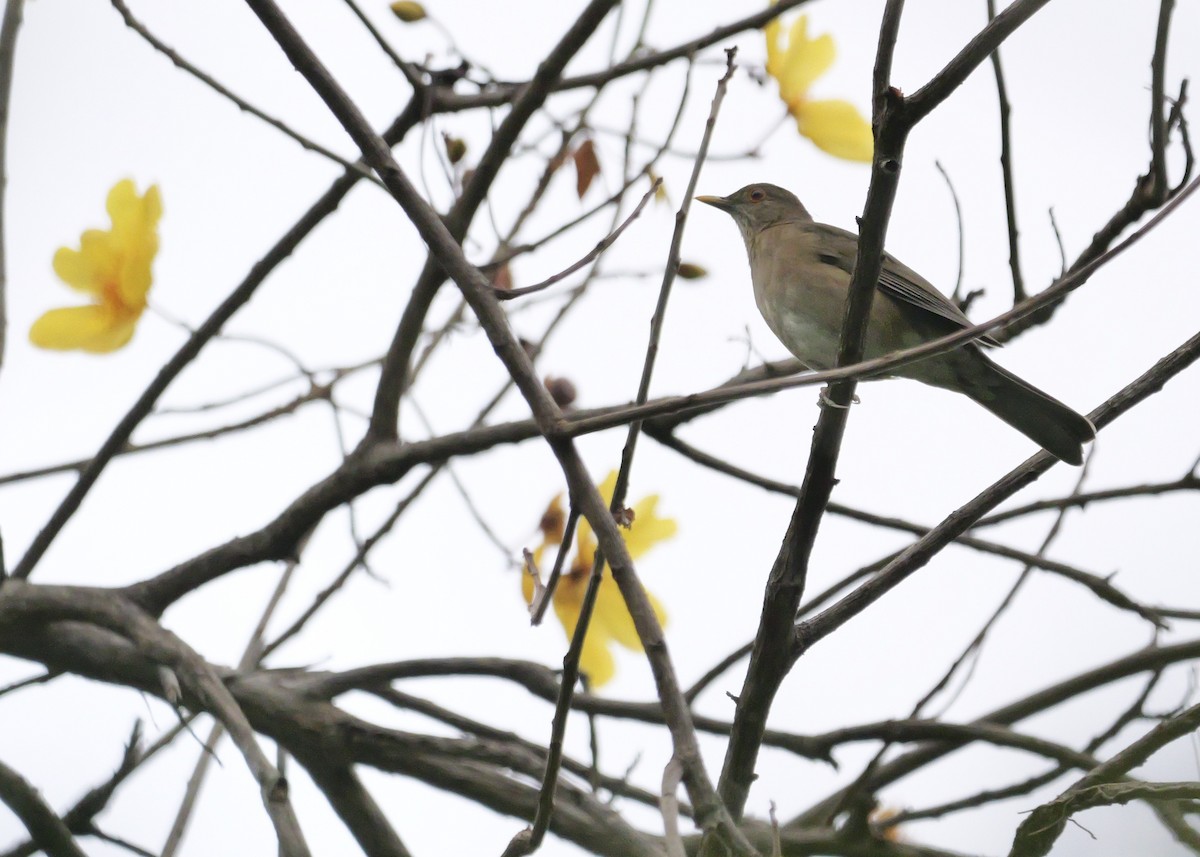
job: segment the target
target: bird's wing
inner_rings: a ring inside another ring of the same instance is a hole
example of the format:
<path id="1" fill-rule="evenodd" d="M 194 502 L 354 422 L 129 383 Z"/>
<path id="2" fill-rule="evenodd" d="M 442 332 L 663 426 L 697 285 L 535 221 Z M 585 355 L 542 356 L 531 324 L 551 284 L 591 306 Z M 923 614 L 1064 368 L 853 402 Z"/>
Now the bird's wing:
<path id="1" fill-rule="evenodd" d="M 883 267 L 877 286 L 883 293 L 907 305 L 932 314 L 960 328 L 972 327 L 972 323 L 966 315 L 931 284 L 917 273 L 891 255 L 885 252 L 883 256 Z M 840 228 L 822 224 L 823 228 L 830 230 L 833 239 L 840 252 L 831 255 L 826 261 L 837 264 L 849 273 L 852 269 L 857 255 L 858 236 Z M 993 337 L 984 335 L 977 341 L 990 345 L 1000 345 Z"/>

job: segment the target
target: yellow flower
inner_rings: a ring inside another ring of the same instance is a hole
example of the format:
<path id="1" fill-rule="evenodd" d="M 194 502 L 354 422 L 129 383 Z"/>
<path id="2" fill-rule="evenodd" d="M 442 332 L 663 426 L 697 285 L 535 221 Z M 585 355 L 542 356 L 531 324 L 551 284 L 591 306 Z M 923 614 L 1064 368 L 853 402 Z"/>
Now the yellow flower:
<path id="1" fill-rule="evenodd" d="M 39 347 L 60 350 L 80 349 L 91 353 L 106 353 L 121 348 L 131 339 L 137 322 L 146 307 L 146 296 L 152 283 L 151 266 L 158 249 L 157 225 L 163 211 L 157 186 L 152 186 L 139 198 L 132 180 L 122 180 L 111 189 L 107 198 L 107 210 L 112 222 L 111 230 L 87 230 L 82 234 L 79 249 L 58 248 L 53 260 L 54 271 L 67 285 L 90 296 L 94 302 L 87 305 L 50 310 L 37 319 L 29 331 L 30 340 Z"/>
<path id="2" fill-rule="evenodd" d="M 843 100 L 810 100 L 807 95 L 811 84 L 829 69 L 835 57 L 836 50 L 832 36 L 825 34 L 812 40 L 808 37 L 807 16 L 801 15 L 792 23 L 785 48 L 780 46 L 781 25 L 776 18 L 764 27 L 767 55 L 766 72 L 778 82 L 781 98 L 796 121 L 799 132 L 824 151 L 836 157 L 854 161 L 870 162 L 873 154 L 873 136 L 870 124 L 851 103 Z"/>
<path id="3" fill-rule="evenodd" d="M 641 643 L 623 598 L 606 564 L 581 656 L 580 667 L 595 688 L 611 680 L 615 670 L 614 660 L 609 648 L 611 643 L 616 642 L 634 651 L 643 651 Z M 581 518 L 576 531 L 575 554 L 569 566 L 563 572 L 553 596 L 553 607 L 569 639 L 573 636 L 598 545 L 588 522 Z M 675 520 L 656 516 L 658 495 L 650 495 L 633 506 L 633 518 L 628 528 L 622 530 L 622 535 L 632 559 L 639 559 L 656 544 L 673 536 L 678 528 Z M 562 537 L 562 495 L 552 501 L 542 519 L 543 542 L 535 552 L 535 558 L 540 568 L 546 547 L 560 544 Z M 611 502 L 617 475 L 613 470 L 598 488 L 606 502 Z M 522 590 L 527 603 L 532 602 L 534 587 L 530 574 L 522 573 Z M 666 625 L 666 615 L 659 601 L 647 591 L 651 604 L 660 623 Z"/>

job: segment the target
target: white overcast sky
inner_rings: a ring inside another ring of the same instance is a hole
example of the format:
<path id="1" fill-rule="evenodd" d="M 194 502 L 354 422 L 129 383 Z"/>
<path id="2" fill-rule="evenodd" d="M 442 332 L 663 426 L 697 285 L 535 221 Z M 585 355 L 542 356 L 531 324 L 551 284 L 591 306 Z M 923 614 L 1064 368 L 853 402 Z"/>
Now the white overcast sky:
<path id="1" fill-rule="evenodd" d="M 185 334 L 149 312 L 129 348 L 108 357 L 40 352 L 25 340 L 39 313 L 74 300 L 49 269 L 54 250 L 103 222 L 104 194 L 120 177 L 160 186 L 165 207 L 151 303 L 167 315 L 197 325 L 341 170 L 231 105 L 150 50 L 103 1 L 41 0 L 25 5 L 10 118 L 6 218 L 9 338 L 0 380 L 0 474 L 90 456 Z M 442 477 L 372 558 L 379 581 L 360 575 L 308 632 L 270 662 L 335 668 L 432 655 L 501 655 L 558 664 L 566 644 L 557 624 L 529 629 L 510 558 L 534 540 L 540 512 L 563 483 L 545 447 L 532 442 L 461 463 L 456 472 L 508 550 L 502 555 L 473 524 L 451 482 Z M 1011 100 L 1026 283 L 1040 290 L 1060 269 L 1048 209 L 1053 208 L 1072 259 L 1124 200 L 1147 163 L 1150 68 L 1157 3 L 1054 0 L 1003 47 Z M 39 566 L 36 581 L 117 585 L 146 577 L 269 520 L 340 459 L 331 414 L 319 405 L 252 434 L 115 462 Z M 953 548 L 802 660 L 776 701 L 779 727 L 802 733 L 904 715 L 1001 599 L 1020 567 Z M 638 566 L 671 615 L 667 637 L 685 685 L 754 634 L 765 580 L 792 503 L 702 470 L 646 440 L 635 464 L 631 498 L 655 492 L 681 532 Z M 1070 298 L 1053 323 L 1005 347 L 999 362 L 1082 411 L 1091 410 L 1200 329 L 1200 295 L 1194 267 L 1200 203 L 1193 201 Z M 425 252 L 393 200 L 365 182 L 268 281 L 226 331 L 279 343 L 314 367 L 348 366 L 383 352 Z M 836 501 L 932 525 L 1033 452 L 1030 442 L 967 400 L 902 380 L 863 386 L 845 438 Z M 954 206 L 934 162 L 944 165 L 963 203 L 966 289 L 987 288 L 971 314 L 982 321 L 1010 303 L 994 80 L 986 64 L 910 137 L 888 249 L 949 292 L 959 266 Z M 67 679 L 0 699 L 0 755 L 62 809 L 110 773 L 133 718 L 146 718 L 151 735 L 173 723 L 169 708 L 128 691 Z M 1148 643 L 1147 627 L 1042 574 L 1023 594 L 947 717 L 961 720 Z M 786 356 L 754 309 L 741 240 L 728 217 L 709 209 L 692 211 L 682 255 L 710 271 L 706 279 L 676 285 L 653 388 L 656 395 L 705 389 L 736 373 L 747 360 L 746 333 L 760 355 Z M 544 353 L 542 371 L 572 378 L 586 407 L 633 398 L 675 209 L 651 205 L 603 261 L 609 272 Z M 851 228 L 863 205 L 869 170 L 825 157 L 784 122 L 752 158 L 734 159 L 778 125 L 783 110 L 773 88 L 755 83 L 765 53 L 761 33 L 736 37 L 742 67 L 726 98 L 699 191 L 723 195 L 754 180 L 794 189 L 818 219 Z M 132 9 L 164 41 L 247 99 L 349 158 L 354 147 L 242 2 L 138 2 Z M 1096 507 L 1070 518 L 1052 554 L 1114 580 L 1140 600 L 1195 606 L 1200 498 L 1178 496 Z M 1179 477 L 1200 452 L 1200 370 L 1192 369 L 1099 437 L 1089 488 Z M 685 439 L 762 474 L 798 484 L 817 412 L 812 388 L 742 404 L 683 429 Z M 459 49 L 505 80 L 526 79 L 583 4 L 427 0 Z M 342 3 L 283 2 L 284 9 L 378 129 L 408 100 L 408 86 Z M 413 854 L 497 854 L 520 825 L 412 782 L 367 774 Z M 215 663 L 235 663 L 278 572 L 265 565 L 229 576 L 167 612 L 165 623 Z M 274 838 L 241 757 L 223 745 L 182 854 L 263 854 Z M 462 429 L 504 378 L 485 338 L 464 328 L 431 363 L 415 394 L 436 431 Z M 928 80 L 985 22 L 984 1 L 909 0 L 901 29 L 893 81 L 909 93 Z M 808 4 L 811 32 L 835 34 L 840 56 L 812 95 L 850 99 L 866 112 L 881 0 Z M 183 740 L 121 790 L 104 824 L 152 850 L 161 846 L 198 748 Z M 288 375 L 290 364 L 261 345 L 219 340 L 168 390 L 164 407 L 195 407 Z M 1042 768 L 1028 758 L 975 749 L 884 791 L 891 806 L 924 806 L 956 793 L 962 781 L 1000 785 Z M 500 683 L 441 680 L 404 686 L 543 741 L 551 709 Z M 1055 854 L 1177 853 L 1178 848 L 1137 807 L 1085 817 L 1098 841 L 1071 827 Z M 906 829 L 914 840 L 977 853 L 1002 853 L 1031 798 Z M 843 781 L 827 768 L 767 751 L 747 812 L 799 810 Z M 812 557 L 812 591 L 910 540 L 827 517 Z M 61 476 L 0 489 L 0 527 L 9 564 L 16 561 L 72 481 Z M 488 141 L 486 114 L 438 117 L 426 140 L 412 132 L 397 154 L 443 209 L 451 196 L 430 152 L 442 130 L 465 138 L 472 159 Z M 350 556 L 345 513 L 336 512 L 316 534 L 276 629 L 295 616 Z M 659 732 L 611 723 L 601 739 L 604 766 L 654 788 L 670 750 Z M 659 0 L 647 31 L 650 46 L 669 47 L 751 11 L 753 4 Z M 1126 683 L 1032 722 L 1036 735 L 1092 734 L 1135 688 Z M 607 189 L 617 186 L 622 129 L 640 78 L 614 87 L 593 114 Z M 293 765 L 295 799 L 315 854 L 355 853 L 346 832 Z M 379 0 L 367 10 L 405 58 L 449 62 L 449 42 L 433 24 L 399 25 Z M 608 215 L 513 267 L 517 285 L 535 282 L 574 261 L 602 236 Z M 1200 7 L 1184 0 L 1175 12 L 1166 87 L 1200 73 Z M 301 390 L 298 384 L 215 415 L 154 417 L 134 437 L 140 441 L 249 416 Z M 697 147 L 723 55 L 712 48 L 696 67 L 677 148 Z M 684 66 L 674 64 L 644 90 L 640 134 L 657 141 L 677 107 Z M 528 157 L 508 168 L 488 200 L 500 224 L 517 212 L 542 162 Z M 560 176 L 526 236 L 535 238 L 582 211 L 570 175 Z M 622 652 L 610 696 L 647 700 L 654 690 L 643 658 Z M 579 442 L 598 480 L 617 463 L 624 431 Z M 1145 772 L 1161 780 L 1197 779 L 1195 755 L 1179 744 Z M 343 430 L 357 440 L 374 377 L 348 383 Z M 1042 516 L 988 534 L 1033 550 L 1052 520 Z M 1017 500 L 1069 493 L 1079 472 L 1059 465 Z M 581 73 L 604 64 L 613 35 L 611 18 L 569 69 Z M 438 732 L 439 727 L 351 697 L 346 706 L 382 722 Z M 702 697 L 698 711 L 728 718 L 741 671 Z M 672 203 L 680 204 L 692 160 L 670 156 L 660 165 Z M 364 532 L 381 519 L 413 478 L 361 504 Z M 516 332 L 535 337 L 557 304 L 512 309 Z M 1154 701 L 1164 710 L 1182 698 L 1187 675 L 1178 669 Z M 483 214 L 468 254 L 483 261 L 494 240 Z M 19 823 L 0 807 L 0 848 L 22 835 Z M 28 663 L 0 660 L 0 682 L 35 673 Z M 860 744 L 837 756 L 850 773 L 874 751 Z M 583 92 L 550 102 L 559 119 L 586 101 Z M 525 404 L 510 396 L 493 419 L 523 418 Z M 710 772 L 718 772 L 724 743 L 704 737 Z M 586 755 L 585 723 L 573 721 L 569 750 Z M 446 319 L 458 296 L 447 286 L 431 318 Z M 632 4 L 621 37 L 626 50 L 641 6 Z M 635 823 L 656 830 L 654 814 L 631 810 Z M 551 839 L 546 857 L 579 852 Z M 406 412 L 407 437 L 426 430 Z M 89 854 L 126 853 L 91 841 Z"/>

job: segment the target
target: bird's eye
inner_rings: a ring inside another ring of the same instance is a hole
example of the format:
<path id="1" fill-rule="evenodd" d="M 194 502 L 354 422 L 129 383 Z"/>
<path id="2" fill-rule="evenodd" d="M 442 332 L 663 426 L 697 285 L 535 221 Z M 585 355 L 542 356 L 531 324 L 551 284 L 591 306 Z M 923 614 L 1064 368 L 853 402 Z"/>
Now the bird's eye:
<path id="1" fill-rule="evenodd" d="M 764 200 L 766 195 L 764 191 L 760 189 L 756 189 L 750 193 L 749 197 L 752 202 L 760 202 Z"/>

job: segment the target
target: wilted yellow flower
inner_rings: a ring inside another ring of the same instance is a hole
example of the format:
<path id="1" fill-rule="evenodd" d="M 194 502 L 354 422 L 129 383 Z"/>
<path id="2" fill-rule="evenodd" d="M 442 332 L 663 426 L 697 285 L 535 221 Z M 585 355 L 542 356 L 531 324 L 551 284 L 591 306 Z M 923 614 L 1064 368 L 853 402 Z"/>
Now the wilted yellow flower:
<path id="1" fill-rule="evenodd" d="M 764 27 L 767 53 L 766 72 L 779 83 L 780 96 L 796 121 L 799 132 L 828 154 L 848 160 L 870 162 L 873 152 L 873 136 L 870 124 L 851 103 L 843 100 L 810 100 L 807 95 L 811 84 L 829 69 L 837 52 L 831 35 L 825 34 L 812 40 L 807 36 L 807 16 L 801 15 L 791 24 L 785 48 L 780 44 L 781 24 L 776 18 Z"/>
<path id="2" fill-rule="evenodd" d="M 623 598 L 606 564 L 580 659 L 580 668 L 589 678 L 593 686 L 601 686 L 611 679 L 615 671 L 614 659 L 609 649 L 611 643 L 616 642 L 634 651 L 643 651 L 641 643 Z M 565 568 L 553 596 L 553 607 L 569 639 L 573 636 L 597 549 L 595 537 L 586 519 L 581 518 L 576 530 L 575 553 L 569 566 Z M 656 516 L 658 495 L 650 495 L 633 506 L 633 518 L 628 528 L 620 530 L 631 557 L 636 560 L 658 543 L 673 536 L 678 529 L 675 520 Z M 561 543 L 562 500 L 560 495 L 552 501 L 543 517 L 543 542 L 535 552 L 535 558 L 540 568 L 546 548 Z M 617 475 L 614 470 L 598 488 L 606 502 L 611 502 Z M 522 573 L 522 590 L 527 603 L 532 601 L 535 586 L 529 574 Z M 660 623 L 666 625 L 666 615 L 661 603 L 647 591 L 651 604 Z M 544 523 L 558 521 L 559 529 Z"/>
<path id="3" fill-rule="evenodd" d="M 877 835 L 885 841 L 895 843 L 903 843 L 907 840 L 901 829 L 901 825 L 895 825 L 883 826 L 883 824 L 900 814 L 900 809 L 888 807 L 877 807 L 869 813 L 868 820 Z"/>
<path id="4" fill-rule="evenodd" d="M 111 189 L 107 198 L 107 210 L 112 222 L 111 230 L 87 230 L 81 235 L 80 249 L 58 248 L 53 260 L 53 270 L 67 285 L 90 296 L 92 304 L 50 310 L 37 319 L 29 331 L 30 340 L 39 347 L 60 350 L 79 349 L 94 353 L 111 352 L 125 345 L 133 335 L 135 327 L 146 306 L 146 296 L 152 283 L 151 266 L 158 249 L 157 225 L 163 211 L 157 186 L 152 186 L 139 198 L 132 180 L 122 180 Z"/>

